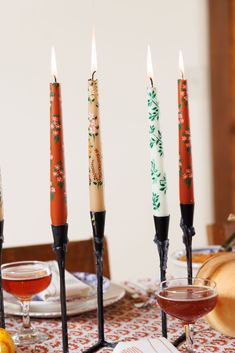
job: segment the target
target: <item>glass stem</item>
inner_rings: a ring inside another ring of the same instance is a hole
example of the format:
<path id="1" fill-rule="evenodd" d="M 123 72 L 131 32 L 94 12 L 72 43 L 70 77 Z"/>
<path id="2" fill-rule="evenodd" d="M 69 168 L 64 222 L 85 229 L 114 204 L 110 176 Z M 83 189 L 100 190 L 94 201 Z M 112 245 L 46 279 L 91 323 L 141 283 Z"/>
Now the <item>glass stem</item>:
<path id="1" fill-rule="evenodd" d="M 185 326 L 186 343 L 186 352 L 189 353 L 193 353 L 196 351 L 193 349 L 194 345 L 194 328 L 192 324 L 188 324 L 186 325 Z"/>
<path id="2" fill-rule="evenodd" d="M 27 330 L 31 328 L 31 325 L 29 313 L 29 309 L 30 301 L 24 300 L 21 303 L 22 307 L 23 323 L 23 330 Z"/>

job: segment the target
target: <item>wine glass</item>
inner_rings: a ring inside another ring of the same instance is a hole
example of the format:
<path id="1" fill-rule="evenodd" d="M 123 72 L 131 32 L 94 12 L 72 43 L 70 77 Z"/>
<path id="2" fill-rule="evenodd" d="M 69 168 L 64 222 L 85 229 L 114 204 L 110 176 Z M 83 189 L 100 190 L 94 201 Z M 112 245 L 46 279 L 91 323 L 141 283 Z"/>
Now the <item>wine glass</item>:
<path id="1" fill-rule="evenodd" d="M 22 309 L 23 323 L 19 331 L 12 337 L 16 345 L 25 345 L 37 343 L 45 341 L 47 339 L 47 335 L 36 330 L 31 326 L 29 314 L 29 308 L 32 297 L 46 289 L 50 284 L 52 275 L 48 264 L 44 262 L 34 261 L 21 261 L 4 264 L 2 266 L 2 285 L 4 290 L 14 296 L 20 301 Z"/>
<path id="2" fill-rule="evenodd" d="M 186 342 L 186 351 L 189 353 L 194 353 L 195 351 L 193 347 L 193 325 L 197 319 L 207 314 L 214 309 L 217 302 L 217 298 L 216 283 L 212 280 L 200 278 L 193 278 L 189 280 L 186 278 L 176 278 L 178 279 L 167 280 L 160 283 L 160 288 L 157 294 L 157 301 L 162 310 L 168 314 L 181 320 L 185 326 Z"/>

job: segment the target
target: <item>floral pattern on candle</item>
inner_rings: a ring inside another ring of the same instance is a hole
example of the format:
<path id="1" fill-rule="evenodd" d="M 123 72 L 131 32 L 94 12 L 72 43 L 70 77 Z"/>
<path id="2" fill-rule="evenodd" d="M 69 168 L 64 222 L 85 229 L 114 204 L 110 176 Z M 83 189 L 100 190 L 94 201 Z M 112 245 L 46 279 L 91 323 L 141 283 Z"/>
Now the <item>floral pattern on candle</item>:
<path id="1" fill-rule="evenodd" d="M 89 155 L 89 185 L 92 184 L 98 188 L 103 185 L 102 161 L 102 157 L 100 149 L 101 149 L 100 143 L 99 128 L 98 93 L 97 86 L 97 81 L 89 80 L 88 91 L 88 101 L 91 106 L 88 113 L 88 133 L 89 139 L 88 143 Z"/>
<path id="2" fill-rule="evenodd" d="M 51 220 L 53 225 L 62 225 L 67 223 L 67 214 L 66 191 L 65 179 L 64 156 L 63 140 L 62 117 L 61 111 L 60 92 L 60 87 L 59 83 L 50 83 L 50 104 L 51 102 L 50 111 L 50 145 L 51 149 L 50 158 L 50 174 L 51 178 L 50 183 L 51 216 Z"/>
<path id="3" fill-rule="evenodd" d="M 157 101 L 156 87 L 148 87 L 148 106 L 149 128 L 149 138 L 151 170 L 152 188 L 152 202 L 153 214 L 156 216 L 169 216 L 167 198 L 167 183 L 166 174 L 164 168 L 164 154 L 162 138 L 162 134 L 160 128 L 160 123 L 159 119 L 160 117 L 158 99 Z"/>
<path id="4" fill-rule="evenodd" d="M 88 146 L 89 168 L 89 179 L 90 201 L 90 207 L 91 211 L 103 211 L 105 210 L 103 190 L 104 184 L 103 178 L 102 159 L 101 145 L 100 132 L 99 113 L 98 92 L 97 80 L 89 80 L 88 83 Z"/>
<path id="5" fill-rule="evenodd" d="M 192 165 L 191 142 L 190 126 L 188 106 L 187 81 L 182 79 L 178 81 L 178 108 L 179 130 L 179 174 L 180 196 L 180 204 L 189 204 L 194 203 L 193 177 Z"/>

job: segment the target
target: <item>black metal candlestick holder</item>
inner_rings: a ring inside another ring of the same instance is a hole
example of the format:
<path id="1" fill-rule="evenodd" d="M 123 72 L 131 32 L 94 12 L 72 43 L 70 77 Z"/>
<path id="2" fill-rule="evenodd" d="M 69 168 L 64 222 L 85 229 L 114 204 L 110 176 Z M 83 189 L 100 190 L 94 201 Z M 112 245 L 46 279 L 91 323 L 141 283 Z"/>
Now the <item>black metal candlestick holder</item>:
<path id="1" fill-rule="evenodd" d="M 155 233 L 154 242 L 157 244 L 160 262 L 160 280 L 165 282 L 166 278 L 167 263 L 168 255 L 168 248 L 169 246 L 168 233 L 170 216 L 166 216 L 162 217 L 154 216 Z M 166 313 L 162 311 L 161 312 L 162 332 L 162 336 L 166 338 L 167 338 L 167 320 Z"/>
<path id="2" fill-rule="evenodd" d="M 4 239 L 3 235 L 4 221 L 5 220 L 0 221 L 0 326 L 1 328 L 5 328 L 5 322 L 4 307 L 3 298 L 2 281 L 2 273 L 1 269 L 2 263 L 2 248 Z"/>
<path id="3" fill-rule="evenodd" d="M 181 211 L 181 219 L 180 226 L 183 232 L 183 241 L 185 245 L 186 250 L 187 268 L 188 281 L 190 285 L 191 284 L 193 275 L 192 270 L 192 238 L 195 234 L 195 230 L 193 226 L 194 205 L 195 204 L 182 204 L 180 205 Z"/>
<path id="4" fill-rule="evenodd" d="M 104 240 L 104 235 L 105 217 L 106 211 L 102 211 L 100 212 L 90 212 L 92 227 L 93 231 L 94 249 L 95 254 L 96 258 L 96 264 L 97 286 L 97 305 L 98 327 L 98 342 L 84 352 L 85 353 L 90 353 L 95 352 L 102 348 L 106 347 L 110 347 L 114 348 L 117 343 L 108 342 L 105 340 L 104 329 L 104 318 L 103 295 L 103 262 Z"/>
<path id="5" fill-rule="evenodd" d="M 193 226 L 194 206 L 194 204 L 182 204 L 180 205 L 181 211 L 181 217 L 180 226 L 183 232 L 183 242 L 185 245 L 186 250 L 187 270 L 188 284 L 192 284 L 193 273 L 192 272 L 192 238 L 195 234 L 195 230 Z M 173 345 L 177 347 L 178 346 L 183 342 L 184 342 L 186 338 L 185 333 L 184 333 L 176 339 L 173 343 Z"/>
<path id="6" fill-rule="evenodd" d="M 68 238 L 67 234 L 68 232 L 68 224 L 64 225 L 56 226 L 52 225 L 52 229 L 54 241 L 53 249 L 56 254 L 58 264 L 60 280 L 60 299 L 61 305 L 62 327 L 62 337 L 63 349 L 63 353 L 69 353 L 68 342 L 67 317 L 66 298 L 65 275 L 65 261 L 67 248 Z"/>

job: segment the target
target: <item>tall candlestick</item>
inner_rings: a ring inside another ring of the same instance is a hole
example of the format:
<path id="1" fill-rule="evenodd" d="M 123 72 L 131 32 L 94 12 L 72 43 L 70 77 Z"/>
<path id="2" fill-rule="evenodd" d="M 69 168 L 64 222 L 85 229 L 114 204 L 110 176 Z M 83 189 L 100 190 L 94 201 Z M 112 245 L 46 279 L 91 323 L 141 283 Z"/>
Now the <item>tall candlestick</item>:
<path id="1" fill-rule="evenodd" d="M 67 223 L 67 209 L 66 196 L 65 173 L 64 153 L 63 140 L 62 112 L 61 109 L 60 85 L 57 81 L 57 69 L 56 64 L 55 51 L 52 47 L 52 55 L 51 68 L 54 82 L 50 83 L 50 100 L 51 104 L 50 109 L 50 140 L 51 156 L 50 173 L 51 183 L 50 187 L 51 203 L 51 221 L 54 226 L 63 225 Z"/>
<path id="2" fill-rule="evenodd" d="M 178 104 L 179 134 L 179 180 L 180 200 L 180 204 L 194 204 L 193 176 L 192 165 L 191 142 L 190 129 L 190 124 L 188 104 L 187 79 L 186 81 L 184 74 L 184 69 L 182 52 L 180 50 L 179 59 L 179 66 L 181 77 L 178 81 Z"/>
<path id="3" fill-rule="evenodd" d="M 162 133 L 160 128 L 160 124 L 159 103 L 158 103 L 156 87 L 154 85 L 154 81 L 152 63 L 150 48 L 148 46 L 147 61 L 147 70 L 149 79 L 151 84 L 147 87 L 148 103 L 149 131 L 149 143 L 150 147 L 151 167 L 152 191 L 152 201 L 153 215 L 161 217 L 169 215 L 167 197 L 167 182 L 166 175 L 164 167 L 164 154 L 162 138 Z"/>
<path id="4" fill-rule="evenodd" d="M 149 139 L 151 163 L 152 194 L 152 199 L 153 215 L 155 228 L 155 232 L 154 242 L 157 244 L 160 262 L 160 278 L 162 282 L 166 279 L 167 259 L 169 243 L 168 239 L 169 219 L 170 219 L 167 200 L 167 184 L 166 175 L 164 167 L 164 156 L 161 130 L 160 125 L 159 103 L 158 103 L 156 87 L 154 85 L 154 78 L 150 48 L 148 45 L 147 60 L 147 72 L 151 85 L 147 88 L 148 98 L 149 135 Z M 167 339 L 167 318 L 165 313 L 161 311 L 162 325 L 162 335 Z"/>
<path id="5" fill-rule="evenodd" d="M 89 164 L 89 183 L 90 205 L 90 210 L 93 212 L 99 212 L 105 210 L 104 198 L 104 182 L 103 178 L 102 157 L 101 145 L 100 130 L 99 106 L 98 95 L 98 82 L 94 77 L 96 73 L 97 68 L 96 59 L 96 55 L 95 38 L 93 33 L 92 44 L 92 57 L 91 74 L 91 78 L 88 82 L 88 119 L 89 123 L 88 132 L 88 142 Z"/>
<path id="6" fill-rule="evenodd" d="M 60 280 L 60 296 L 62 325 L 62 331 L 63 353 L 69 353 L 68 342 L 67 317 L 65 278 L 65 263 L 68 239 L 67 234 L 68 230 L 67 217 L 67 206 L 65 182 L 65 173 L 64 154 L 63 139 L 62 116 L 60 94 L 60 85 L 57 81 L 57 70 L 55 52 L 54 48 L 52 48 L 51 66 L 54 82 L 50 84 L 50 100 L 51 104 L 50 109 L 50 137 L 51 159 L 50 171 L 51 183 L 50 189 L 51 201 L 51 216 L 52 230 L 54 241 L 54 250 L 56 254 L 58 264 Z"/>

